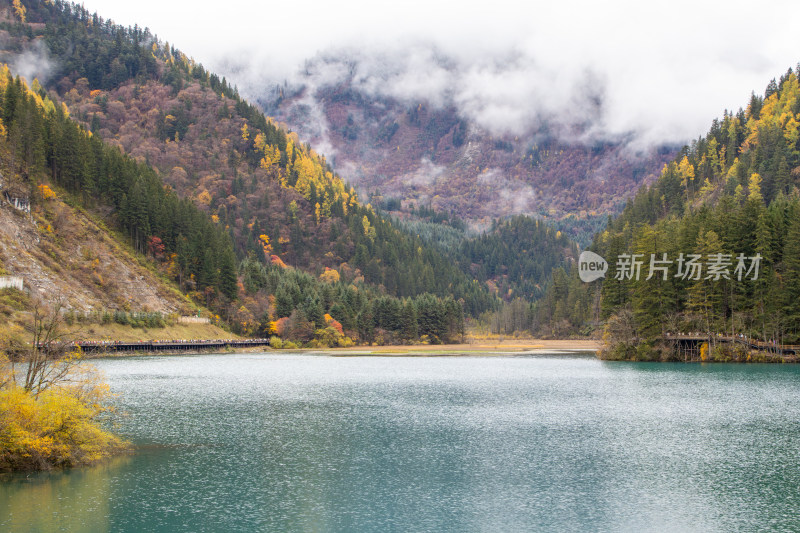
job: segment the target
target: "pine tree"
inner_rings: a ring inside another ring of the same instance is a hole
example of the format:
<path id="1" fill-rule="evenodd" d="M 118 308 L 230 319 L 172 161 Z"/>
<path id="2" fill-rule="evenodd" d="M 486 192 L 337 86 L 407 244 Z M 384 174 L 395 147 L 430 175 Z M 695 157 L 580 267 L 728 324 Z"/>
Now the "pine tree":
<path id="1" fill-rule="evenodd" d="M 795 207 L 785 242 L 782 268 L 783 274 L 782 309 L 786 322 L 791 328 L 791 342 L 797 342 L 800 338 L 800 211 L 795 203 Z"/>
<path id="2" fill-rule="evenodd" d="M 673 251 L 667 244 L 667 239 L 650 226 L 644 226 L 637 237 L 634 249 L 636 254 L 640 254 L 645 262 L 639 281 L 633 282 L 632 304 L 639 334 L 647 338 L 654 338 L 664 334 L 665 320 L 666 315 L 674 311 L 674 293 L 673 282 L 674 278 L 672 264 L 666 262 Z"/>
<path id="3" fill-rule="evenodd" d="M 232 299 L 236 298 L 238 292 L 236 260 L 232 247 L 225 245 L 221 254 L 218 259 L 219 271 L 218 290 L 227 297 Z"/>
<path id="4" fill-rule="evenodd" d="M 416 312 L 413 303 L 410 301 L 406 301 L 402 308 L 400 319 L 400 328 L 401 338 L 406 341 L 412 341 L 418 337 L 418 332 Z"/>

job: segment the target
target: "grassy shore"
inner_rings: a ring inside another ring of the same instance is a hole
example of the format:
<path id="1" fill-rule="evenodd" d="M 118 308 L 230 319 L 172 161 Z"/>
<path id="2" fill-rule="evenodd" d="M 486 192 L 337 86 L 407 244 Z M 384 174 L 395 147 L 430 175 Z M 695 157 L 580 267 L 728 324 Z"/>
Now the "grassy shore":
<path id="1" fill-rule="evenodd" d="M 334 348 L 319 350 L 336 355 L 380 355 L 385 356 L 426 355 L 430 356 L 439 355 L 503 355 L 517 353 L 544 352 L 562 352 L 566 353 L 596 351 L 600 348 L 600 341 L 590 340 L 561 340 L 515 339 L 504 341 L 477 341 L 463 344 L 435 345 L 385 346 L 357 346 L 346 348 Z"/>

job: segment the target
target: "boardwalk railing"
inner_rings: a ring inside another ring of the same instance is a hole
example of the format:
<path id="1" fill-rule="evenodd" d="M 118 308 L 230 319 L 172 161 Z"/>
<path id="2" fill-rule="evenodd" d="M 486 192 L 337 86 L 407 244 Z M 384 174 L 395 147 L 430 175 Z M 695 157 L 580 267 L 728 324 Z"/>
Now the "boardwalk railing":
<path id="1" fill-rule="evenodd" d="M 778 344 L 774 342 L 767 342 L 744 336 L 709 335 L 693 334 L 667 334 L 665 339 L 671 339 L 702 342 L 723 342 L 740 344 L 753 349 L 785 354 L 795 354 L 800 353 L 800 345 L 788 344 Z"/>
<path id="2" fill-rule="evenodd" d="M 168 351 L 172 352 L 206 350 L 220 350 L 228 348 L 262 347 L 269 345 L 269 339 L 247 339 L 245 340 L 182 340 L 160 341 L 124 342 L 108 341 L 83 341 L 75 343 L 85 352 L 129 352 L 144 351 L 149 352 Z"/>

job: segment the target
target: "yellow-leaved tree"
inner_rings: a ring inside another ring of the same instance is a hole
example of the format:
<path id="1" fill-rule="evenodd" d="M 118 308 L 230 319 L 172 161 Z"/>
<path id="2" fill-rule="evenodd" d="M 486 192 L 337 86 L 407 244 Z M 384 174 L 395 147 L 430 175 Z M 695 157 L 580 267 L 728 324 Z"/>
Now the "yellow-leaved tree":
<path id="1" fill-rule="evenodd" d="M 685 190 L 687 188 L 693 183 L 695 176 L 695 170 L 692 164 L 689 162 L 688 157 L 684 156 L 678 166 L 678 172 L 681 180 L 681 184 Z"/>
<path id="2" fill-rule="evenodd" d="M 368 215 L 364 215 L 362 219 L 362 224 L 364 235 L 368 237 L 371 241 L 375 239 L 376 234 L 376 230 L 371 224 L 367 216 Z"/>
<path id="3" fill-rule="evenodd" d="M 15 13 L 19 18 L 22 23 L 26 22 L 26 8 L 22 5 L 21 0 L 13 0 L 12 5 Z"/>
<path id="4" fill-rule="evenodd" d="M 28 347 L 0 346 L 0 471 L 29 470 L 45 470 L 56 467 L 90 464 L 127 449 L 128 444 L 103 429 L 99 419 L 108 411 L 109 387 L 101 382 L 97 371 L 83 362 L 81 350 L 71 342 L 61 330 L 61 306 L 57 304 L 50 313 L 43 313 L 37 305 L 33 310 L 32 339 Z"/>
<path id="5" fill-rule="evenodd" d="M 755 202 L 762 203 L 763 201 L 763 197 L 761 191 L 761 184 L 762 180 L 761 176 L 757 173 L 753 173 L 749 179 L 748 184 L 748 188 L 749 192 L 748 199 Z"/>
<path id="6" fill-rule="evenodd" d="M 269 258 L 273 248 L 270 242 L 269 237 L 265 234 L 261 234 L 259 237 L 259 241 L 261 242 L 264 253 L 266 258 Z"/>
<path id="7" fill-rule="evenodd" d="M 340 275 L 338 271 L 326 267 L 324 272 L 320 276 L 320 280 L 327 283 L 337 283 L 340 279 Z"/>

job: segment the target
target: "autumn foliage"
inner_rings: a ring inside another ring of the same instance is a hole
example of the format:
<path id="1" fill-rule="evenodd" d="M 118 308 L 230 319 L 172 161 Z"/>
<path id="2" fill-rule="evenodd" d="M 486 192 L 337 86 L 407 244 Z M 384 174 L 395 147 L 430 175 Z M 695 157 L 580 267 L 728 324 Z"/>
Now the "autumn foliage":
<path id="1" fill-rule="evenodd" d="M 100 428 L 96 421 L 106 409 L 100 404 L 108 390 L 92 391 L 92 397 L 87 397 L 79 390 L 67 387 L 61 387 L 43 392 L 37 397 L 18 386 L 8 385 L 0 389 L 0 471 L 27 470 L 45 470 L 57 467 L 74 466 L 94 463 L 108 456 L 111 452 L 126 448 L 123 441 Z"/>
<path id="2" fill-rule="evenodd" d="M 581 283 L 576 269 L 557 271 L 544 299 L 539 303 L 535 320 L 543 330 L 567 334 L 605 321 L 605 332 L 611 334 L 606 352 L 619 359 L 652 359 L 747 360 L 749 346 L 772 346 L 771 360 L 783 359 L 776 345 L 800 343 L 800 81 L 800 70 L 789 69 L 779 80 L 770 81 L 763 96 L 752 94 L 746 108 L 724 113 L 721 119 L 715 119 L 706 135 L 685 146 L 674 160 L 665 165 L 656 183 L 641 188 L 619 216 L 596 236 L 592 248 L 613 267 L 630 254 L 645 259 L 641 277 L 613 274 L 594 284 Z M 708 338 L 690 352 L 679 353 L 672 339 L 680 333 Z M 678 274 L 679 259 L 685 256 L 699 259 L 697 275 Z M 650 277 L 653 261 L 650 257 L 669 258 L 670 275 Z M 741 353 L 719 338 L 724 337 L 754 340 L 764 343 L 738 343 Z M 757 276 L 736 274 L 739 262 L 747 268 L 759 265 Z M 725 265 L 713 275 L 714 257 Z"/>
<path id="3" fill-rule="evenodd" d="M 430 292 L 443 300 L 449 296 L 471 315 L 491 307 L 494 301 L 488 291 L 421 238 L 405 232 L 358 199 L 353 188 L 342 181 L 323 156 L 239 95 L 235 88 L 180 51 L 154 37 L 147 29 L 119 27 L 77 6 L 58 2 L 28 5 L 28 25 L 11 34 L 3 49 L 25 49 L 37 37 L 47 46 L 55 65 L 47 84 L 27 90 L 25 105 L 11 106 L 2 118 L 10 136 L 17 131 L 31 133 L 19 146 L 38 148 L 20 151 L 20 164 L 48 172 L 51 182 L 93 207 L 106 211 L 138 251 L 161 258 L 161 252 L 150 248 L 149 238 L 158 236 L 164 246 L 162 267 L 187 292 L 207 305 L 214 305 L 231 324 L 247 329 L 256 321 L 263 332 L 265 324 L 290 315 L 292 310 L 304 306 L 314 314 L 306 317 L 312 328 L 294 328 L 305 337 L 312 337 L 316 329 L 327 329 L 318 317 L 329 310 L 349 332 L 363 305 L 329 298 L 309 303 L 293 301 L 287 314 L 288 299 L 273 291 L 250 292 L 247 280 L 240 291 L 238 261 L 251 257 L 282 270 L 303 269 L 317 281 L 320 273 L 331 291 L 341 283 L 370 285 L 393 298 L 414 298 Z M 0 77 L 16 98 L 25 84 L 8 76 Z M 270 313 L 269 297 L 274 297 L 283 314 Z M 35 120 L 41 128 L 22 128 L 23 118 Z M 372 322 L 366 313 L 361 320 L 365 334 Z M 347 311 L 348 319 L 334 313 L 337 304 Z M 71 47 L 58 47 L 67 39 Z"/>
<path id="4" fill-rule="evenodd" d="M 56 197 L 56 193 L 46 184 L 42 184 L 37 187 L 40 196 L 43 200 L 47 200 Z"/>
<path id="5" fill-rule="evenodd" d="M 46 470 L 51 468 L 91 464 L 127 448 L 127 444 L 101 427 L 100 421 L 109 411 L 110 392 L 108 386 L 102 383 L 96 371 L 82 362 L 80 349 L 71 346 L 61 332 L 62 315 L 58 306 L 50 314 L 42 314 L 36 306 L 34 310 L 33 337 L 28 348 L 15 349 L 17 361 L 11 361 L 3 354 L 13 347 L 0 344 L 0 472 L 19 470 Z"/>

